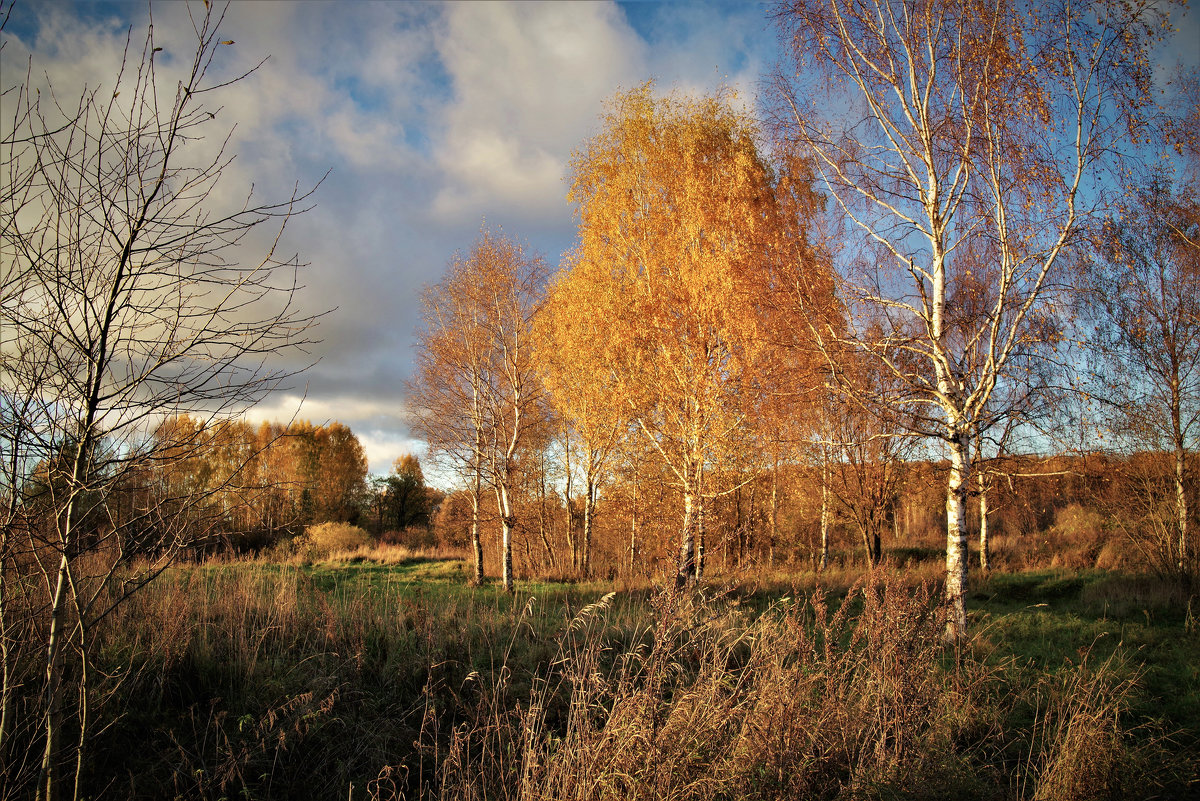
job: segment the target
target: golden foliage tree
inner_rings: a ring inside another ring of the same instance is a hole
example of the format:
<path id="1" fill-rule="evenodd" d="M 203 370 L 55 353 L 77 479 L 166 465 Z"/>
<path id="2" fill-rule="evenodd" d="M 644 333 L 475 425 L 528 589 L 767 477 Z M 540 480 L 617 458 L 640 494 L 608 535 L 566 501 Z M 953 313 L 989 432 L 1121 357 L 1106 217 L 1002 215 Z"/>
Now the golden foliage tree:
<path id="1" fill-rule="evenodd" d="M 445 279 L 425 293 L 422 325 L 419 329 L 417 371 L 407 388 L 414 430 L 423 435 L 432 452 L 457 466 L 468 480 L 473 504 L 472 530 L 476 582 L 483 579 L 482 545 L 479 534 L 479 501 L 485 475 L 495 493 L 501 524 L 501 574 L 506 589 L 513 590 L 512 535 L 516 523 L 514 489 L 518 469 L 517 450 L 537 420 L 540 384 L 533 366 L 530 328 L 547 273 L 542 258 L 526 255 L 522 246 L 501 234 L 484 230 L 467 255 L 456 256 Z"/>
<path id="2" fill-rule="evenodd" d="M 611 396 L 609 383 L 598 379 L 597 370 L 605 370 L 602 338 L 607 334 L 597 326 L 601 321 L 591 315 L 580 314 L 580 309 L 594 309 L 603 299 L 595 296 L 600 287 L 593 285 L 577 285 L 565 279 L 551 285 L 535 326 L 535 346 L 536 362 L 555 412 L 564 421 L 562 443 L 566 465 L 566 489 L 568 513 L 567 533 L 574 567 L 586 576 L 591 571 L 591 547 L 599 484 L 608 461 L 628 428 L 629 418 L 627 410 Z M 574 450 L 579 450 L 584 485 L 582 531 L 578 541 L 572 535 L 570 507 L 573 474 L 571 460 Z"/>
<path id="3" fill-rule="evenodd" d="M 704 573 L 704 474 L 751 412 L 767 360 L 766 297 L 787 254 L 780 248 L 780 213 L 773 173 L 757 148 L 754 123 L 733 108 L 728 93 L 695 99 L 674 95 L 657 99 L 649 84 L 614 98 L 605 116 L 603 130 L 574 155 L 571 200 L 578 204 L 579 238 L 549 296 L 548 312 L 558 323 L 555 350 L 565 365 L 556 371 L 573 382 L 577 396 L 607 426 L 629 418 L 669 468 L 684 501 L 676 579 L 686 584 Z"/>

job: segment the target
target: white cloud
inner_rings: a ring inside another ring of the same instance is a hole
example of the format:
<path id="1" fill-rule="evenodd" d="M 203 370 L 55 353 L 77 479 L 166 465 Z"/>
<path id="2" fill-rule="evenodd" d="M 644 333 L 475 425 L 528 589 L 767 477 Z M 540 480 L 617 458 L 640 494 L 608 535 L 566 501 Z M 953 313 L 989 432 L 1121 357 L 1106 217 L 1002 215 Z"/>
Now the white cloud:
<path id="1" fill-rule="evenodd" d="M 436 199 L 435 210 L 442 219 L 476 219 L 492 210 L 517 207 L 524 216 L 552 215 L 565 219 L 565 175 L 570 154 L 594 128 L 604 100 L 619 87 L 641 81 L 645 62 L 645 45 L 634 33 L 617 7 L 609 4 L 515 4 L 487 3 L 449 5 L 448 20 L 437 50 L 453 82 L 454 100 L 445 110 L 435 157 L 447 179 Z"/>
<path id="2" fill-rule="evenodd" d="M 404 455 L 413 455 L 425 462 L 425 444 L 419 440 L 405 437 L 393 430 L 377 429 L 370 429 L 356 434 L 368 456 L 370 474 L 386 474 L 390 472 L 395 460 Z M 426 476 L 427 480 L 433 480 L 433 474 Z M 429 470 L 430 466 L 426 463 L 425 470 Z"/>
<path id="3" fill-rule="evenodd" d="M 371 399 L 342 395 L 327 395 L 316 397 L 306 397 L 289 393 L 276 395 L 254 407 L 246 416 L 251 422 L 288 422 L 294 420 L 306 420 L 320 426 L 336 421 L 349 426 L 363 445 L 372 473 L 387 473 L 394 459 L 407 452 L 423 456 L 424 444 L 407 436 L 403 404 L 397 399 Z"/>

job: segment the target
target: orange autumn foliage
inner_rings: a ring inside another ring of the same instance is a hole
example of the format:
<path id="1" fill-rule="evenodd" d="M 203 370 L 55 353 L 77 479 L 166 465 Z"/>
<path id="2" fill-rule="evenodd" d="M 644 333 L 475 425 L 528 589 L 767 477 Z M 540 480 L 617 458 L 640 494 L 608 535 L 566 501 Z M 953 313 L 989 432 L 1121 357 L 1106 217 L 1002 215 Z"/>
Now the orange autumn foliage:
<path id="1" fill-rule="evenodd" d="M 546 327 L 555 343 L 548 379 L 569 414 L 607 421 L 627 419 L 652 445 L 674 477 L 684 501 L 678 580 L 691 581 L 703 572 L 703 477 L 706 466 L 718 461 L 736 431 L 745 426 L 761 399 L 762 383 L 782 356 L 773 346 L 772 292 L 780 287 L 782 271 L 797 269 L 795 226 L 787 225 L 773 172 L 757 148 L 755 124 L 733 106 L 729 93 L 695 99 L 673 95 L 657 99 L 650 84 L 614 98 L 604 119 L 604 129 L 574 156 L 571 200 L 578 204 L 579 238 L 545 304 Z"/>

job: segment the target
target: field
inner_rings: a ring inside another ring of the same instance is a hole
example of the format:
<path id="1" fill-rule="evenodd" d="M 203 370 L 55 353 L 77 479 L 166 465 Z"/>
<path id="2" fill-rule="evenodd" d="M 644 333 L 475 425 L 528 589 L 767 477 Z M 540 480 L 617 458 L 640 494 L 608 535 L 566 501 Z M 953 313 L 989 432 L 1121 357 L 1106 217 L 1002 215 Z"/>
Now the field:
<path id="1" fill-rule="evenodd" d="M 932 570 L 787 574 L 743 582 L 710 583 L 698 594 L 676 595 L 648 585 L 521 583 L 512 598 L 493 585 L 468 587 L 465 562 L 392 550 L 318 563 L 223 562 L 175 567 L 107 619 L 96 666 L 106 727 L 94 738 L 85 774 L 89 795 L 140 798 L 366 799 L 371 798 L 539 799 L 940 798 L 1052 799 L 1200 797 L 1200 606 L 1177 588 L 1154 579 L 1101 571 L 1038 571 L 977 577 L 969 597 L 974 638 L 962 648 L 943 645 Z"/>

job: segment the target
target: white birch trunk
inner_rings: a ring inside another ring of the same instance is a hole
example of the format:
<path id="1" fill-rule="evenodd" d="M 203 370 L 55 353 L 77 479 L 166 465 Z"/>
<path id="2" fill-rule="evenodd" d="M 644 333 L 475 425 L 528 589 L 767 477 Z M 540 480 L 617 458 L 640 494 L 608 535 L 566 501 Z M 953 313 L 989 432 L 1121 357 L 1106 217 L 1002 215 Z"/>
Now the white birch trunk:
<path id="1" fill-rule="evenodd" d="M 969 441 L 964 433 L 950 440 L 950 458 L 951 464 L 946 503 L 947 525 L 945 601 L 948 609 L 946 636 L 948 640 L 957 641 L 965 638 L 967 630 L 965 599 L 968 572 L 966 510 L 970 462 L 969 457 Z"/>
<path id="2" fill-rule="evenodd" d="M 680 589 L 695 582 L 695 542 L 693 521 L 694 509 L 694 501 L 691 487 L 687 486 L 684 491 L 684 514 L 681 534 L 680 549 L 677 569 L 676 584 Z"/>
<path id="3" fill-rule="evenodd" d="M 818 572 L 823 572 L 828 568 L 829 546 L 829 495 L 828 482 L 829 476 L 827 455 L 823 449 L 822 460 L 821 486 L 820 535 L 821 543 L 818 564 Z"/>
<path id="4" fill-rule="evenodd" d="M 979 541 L 981 570 L 985 572 L 990 571 L 989 508 L 988 493 L 984 474 L 981 469 L 979 477 L 979 508 L 980 522 Z"/>
<path id="5" fill-rule="evenodd" d="M 478 455 L 480 451 L 479 436 L 477 432 L 477 455 L 474 472 L 471 493 L 472 508 L 471 527 L 471 539 L 474 556 L 474 584 L 481 585 L 484 580 L 483 551 L 479 527 L 481 498 L 482 468 Z"/>
<path id="6" fill-rule="evenodd" d="M 502 572 L 502 580 L 505 591 L 511 594 L 515 589 L 513 570 L 512 545 L 512 533 L 515 521 L 512 511 L 510 492 L 507 479 L 499 482 L 497 489 L 497 496 L 502 528 L 501 554 Z"/>
<path id="7" fill-rule="evenodd" d="M 1178 558 L 1177 567 L 1181 578 L 1186 581 L 1190 580 L 1189 569 L 1189 513 L 1185 483 L 1186 452 L 1182 418 L 1181 380 L 1176 369 L 1171 379 L 1171 417 L 1174 452 L 1174 479 L 1176 502 L 1176 519 L 1178 542 Z"/>

